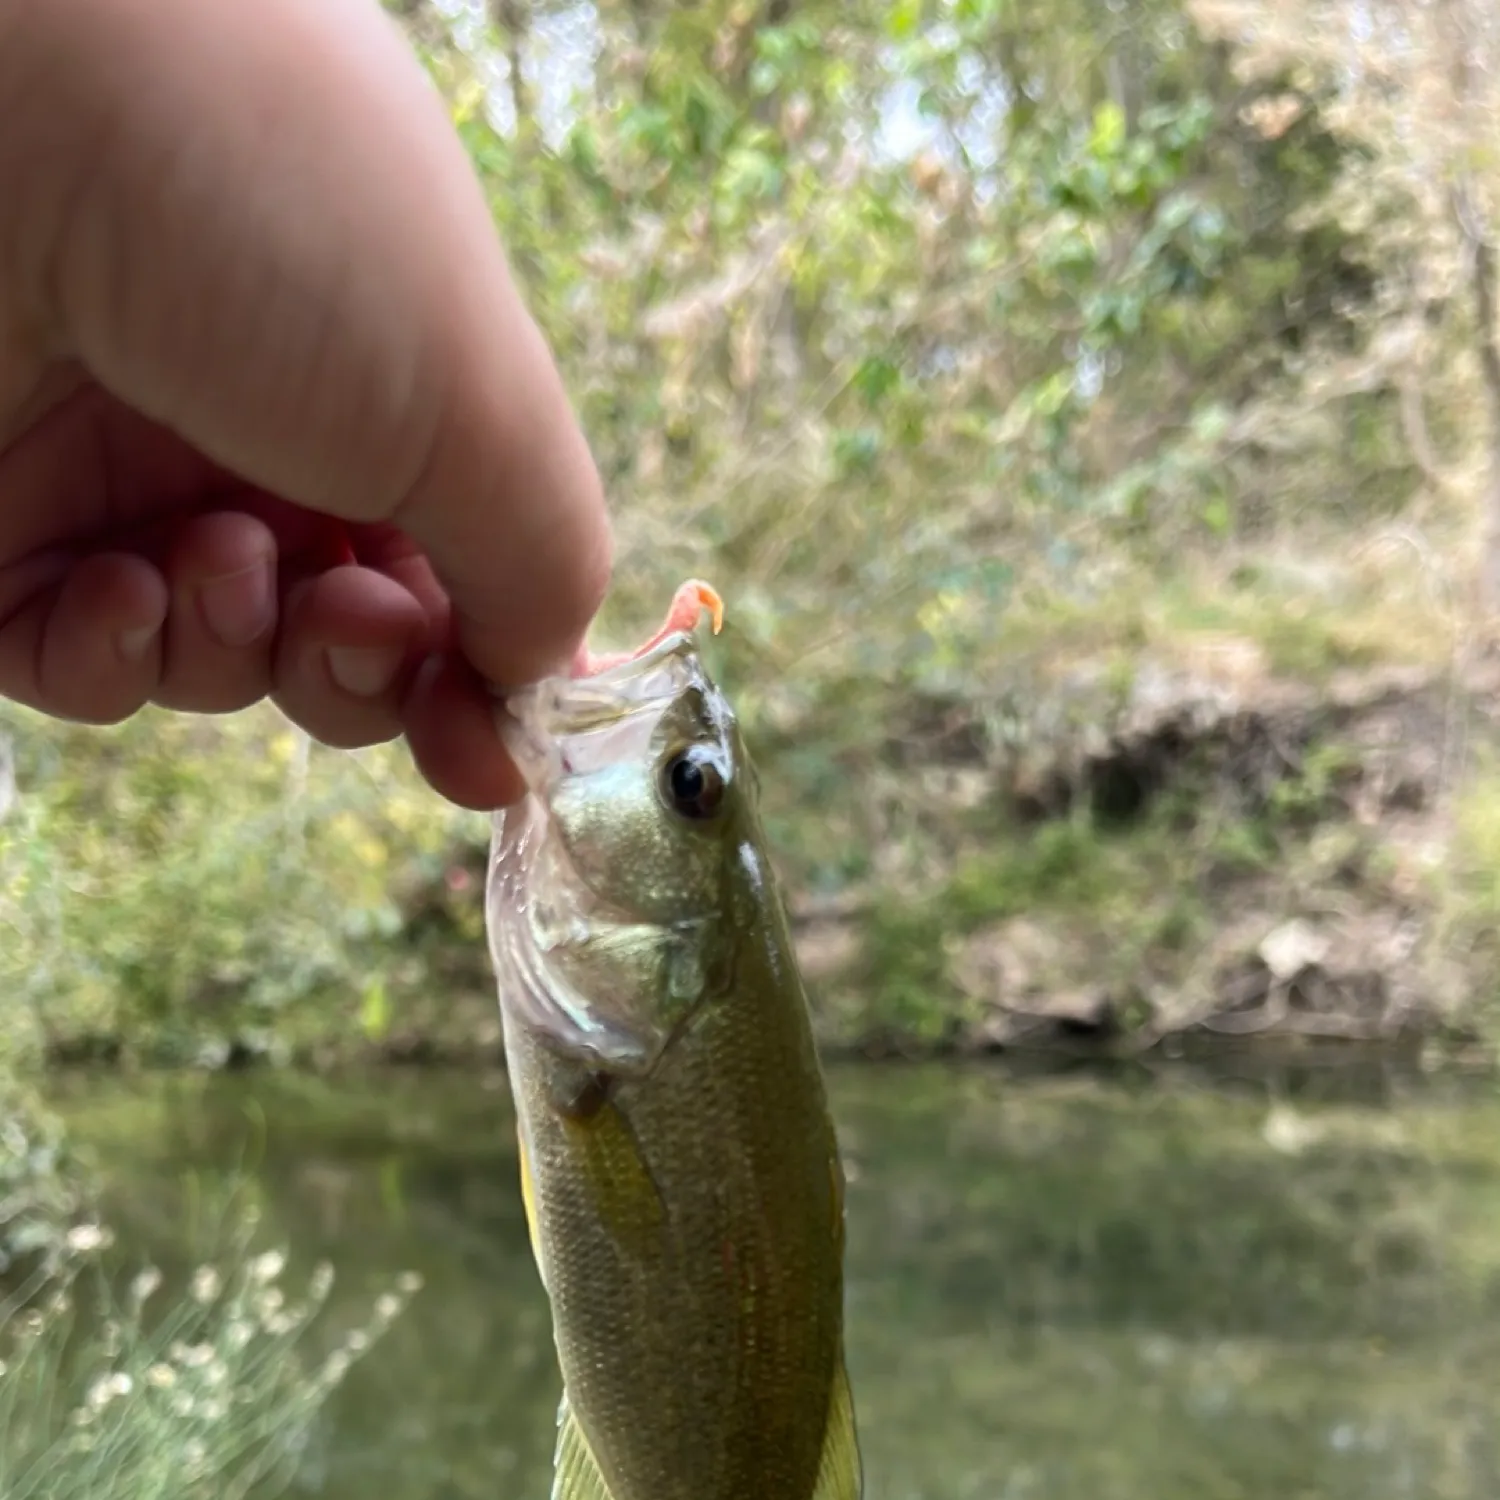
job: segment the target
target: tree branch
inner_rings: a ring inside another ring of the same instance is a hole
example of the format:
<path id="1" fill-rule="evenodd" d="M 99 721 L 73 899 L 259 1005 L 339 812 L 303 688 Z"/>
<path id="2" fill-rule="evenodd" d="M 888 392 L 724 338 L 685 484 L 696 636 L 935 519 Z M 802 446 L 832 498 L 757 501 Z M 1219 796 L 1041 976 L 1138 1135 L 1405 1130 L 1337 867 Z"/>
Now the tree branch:
<path id="1" fill-rule="evenodd" d="M 1497 337 L 1496 254 L 1494 242 L 1482 221 L 1467 181 L 1462 178 L 1452 192 L 1453 211 L 1470 256 L 1470 285 L 1477 325 L 1477 348 L 1488 415 L 1488 471 L 1485 488 L 1485 540 L 1479 580 L 1479 608 L 1488 615 L 1500 614 L 1500 341 Z"/>
<path id="2" fill-rule="evenodd" d="M 1452 479 L 1444 470 L 1435 450 L 1427 421 L 1421 381 L 1417 374 L 1406 374 L 1397 379 L 1398 408 L 1404 437 L 1413 459 L 1426 484 L 1437 493 L 1451 497 L 1455 491 Z"/>

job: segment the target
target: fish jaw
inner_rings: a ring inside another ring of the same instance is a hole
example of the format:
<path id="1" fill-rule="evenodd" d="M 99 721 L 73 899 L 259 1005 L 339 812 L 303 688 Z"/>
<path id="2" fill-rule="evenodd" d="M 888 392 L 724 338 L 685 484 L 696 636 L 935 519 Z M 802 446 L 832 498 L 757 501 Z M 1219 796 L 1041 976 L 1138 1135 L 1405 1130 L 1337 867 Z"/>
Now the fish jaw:
<path id="1" fill-rule="evenodd" d="M 507 1026 L 522 1025 L 547 1041 L 550 1049 L 583 1066 L 622 1076 L 639 1076 L 648 1071 L 666 1043 L 659 1030 L 614 1015 L 582 993 L 548 961 L 548 954 L 571 923 L 586 923 L 585 913 L 568 910 L 566 900 L 544 910 L 532 894 L 538 860 L 547 858 L 539 810 L 530 799 L 497 815 L 487 883 L 488 929 L 491 958 L 499 986 L 502 1017 Z"/>
<path id="2" fill-rule="evenodd" d="M 526 797 L 495 815 L 485 902 L 490 951 L 500 988 L 502 1012 L 544 1038 L 552 1051 L 584 1066 L 622 1077 L 643 1077 L 661 1057 L 677 1025 L 620 1004 L 618 995 L 593 1001 L 567 972 L 566 956 L 592 941 L 633 962 L 643 975 L 657 968 L 669 990 L 689 989 L 697 970 L 696 947 L 706 918 L 686 918 L 668 926 L 632 923 L 631 914 L 602 896 L 549 824 L 568 783 L 644 756 L 663 718 L 687 691 L 717 697 L 701 667 L 692 628 L 704 608 L 710 610 L 715 631 L 722 624 L 723 604 L 708 585 L 693 581 L 678 589 L 663 626 L 637 651 L 610 656 L 580 655 L 572 676 L 554 677 L 508 696 L 498 718 L 502 738 L 528 786 Z"/>

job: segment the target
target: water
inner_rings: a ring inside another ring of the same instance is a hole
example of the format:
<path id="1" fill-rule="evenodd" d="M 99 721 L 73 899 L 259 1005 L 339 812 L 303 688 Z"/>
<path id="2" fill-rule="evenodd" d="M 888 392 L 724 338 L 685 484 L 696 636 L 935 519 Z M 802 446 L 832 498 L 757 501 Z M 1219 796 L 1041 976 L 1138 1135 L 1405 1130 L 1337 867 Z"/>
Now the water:
<path id="1" fill-rule="evenodd" d="M 1023 1078 L 994 1069 L 835 1069 L 831 1084 L 849 1159 L 849 1352 L 872 1500 L 1493 1500 L 1500 1489 L 1500 1092 L 1493 1084 L 1363 1079 L 1297 1085 L 1079 1076 Z M 300 1271 L 326 1255 L 340 1271 L 331 1317 L 356 1322 L 396 1271 L 419 1269 L 426 1290 L 336 1395 L 292 1493 L 332 1500 L 490 1500 L 547 1495 L 557 1386 L 546 1308 L 528 1252 L 507 1094 L 495 1078 L 404 1073 L 339 1085 L 275 1076 L 133 1084 L 73 1080 L 62 1103 L 107 1169 L 121 1238 L 180 1273 L 199 1255 L 193 1216 L 231 1172 L 249 1172 L 269 1241 L 287 1240 Z"/>

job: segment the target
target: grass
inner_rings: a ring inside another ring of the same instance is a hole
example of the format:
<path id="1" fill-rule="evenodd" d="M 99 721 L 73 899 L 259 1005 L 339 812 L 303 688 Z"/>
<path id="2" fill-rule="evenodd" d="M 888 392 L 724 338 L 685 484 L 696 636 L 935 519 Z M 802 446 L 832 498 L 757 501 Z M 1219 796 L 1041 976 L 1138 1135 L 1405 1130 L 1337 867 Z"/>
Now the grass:
<path id="1" fill-rule="evenodd" d="M 263 1493 L 288 1479 L 325 1400 L 396 1318 L 418 1286 L 406 1276 L 378 1298 L 365 1325 L 349 1332 L 319 1360 L 308 1359 L 302 1347 L 332 1284 L 333 1268 L 321 1264 L 304 1288 L 283 1287 L 284 1254 L 276 1249 L 248 1252 L 255 1216 L 249 1212 L 224 1262 L 199 1265 L 186 1288 L 166 1302 L 161 1272 L 144 1266 L 119 1296 L 102 1257 L 112 1243 L 107 1228 L 80 1222 L 65 1235 L 62 1253 L 0 1303 L 0 1492 L 9 1500 L 221 1500 Z"/>
<path id="2" fill-rule="evenodd" d="M 41 1106 L 31 1090 L 0 1064 L 0 1286 L 7 1275 L 24 1274 L 42 1264 L 56 1263 L 64 1248 L 66 1228 L 82 1202 L 82 1185 L 72 1150 L 58 1120 Z"/>
<path id="3" fill-rule="evenodd" d="M 1337 671 L 1382 665 L 1444 665 L 1455 650 L 1455 626 L 1446 583 L 1435 582 L 1423 564 L 1406 563 L 1407 552 L 1379 531 L 1360 547 L 1347 537 L 1292 536 L 1264 552 L 1243 548 L 1220 557 L 1177 559 L 1155 576 L 1128 567 L 1101 589 L 1086 594 L 1034 587 L 1018 594 L 1001 635 L 1010 654 L 1070 664 L 1099 658 L 1120 665 L 1148 656 L 1165 663 L 1247 673 L 1251 687 L 1255 678 L 1274 676 L 1321 684 Z"/>
<path id="4" fill-rule="evenodd" d="M 1454 800 L 1446 857 L 1427 868 L 1426 893 L 1436 912 L 1429 943 L 1444 979 L 1458 984 L 1458 975 L 1481 975 L 1466 1010 L 1473 1026 L 1488 1037 L 1500 1023 L 1500 984 L 1494 977 L 1500 956 L 1500 756 L 1488 748 L 1474 752 L 1466 782 Z"/>

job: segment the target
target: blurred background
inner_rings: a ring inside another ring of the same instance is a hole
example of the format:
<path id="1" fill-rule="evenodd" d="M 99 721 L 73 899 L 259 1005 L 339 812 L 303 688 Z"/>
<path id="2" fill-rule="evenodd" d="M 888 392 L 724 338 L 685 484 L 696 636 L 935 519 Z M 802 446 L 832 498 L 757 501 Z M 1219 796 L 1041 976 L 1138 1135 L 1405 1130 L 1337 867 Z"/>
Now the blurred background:
<path id="1" fill-rule="evenodd" d="M 1490 1063 L 1500 1027 L 1500 631 L 1500 14 L 1480 0 L 896 0 L 390 4 L 452 110 L 533 308 L 556 348 L 613 501 L 619 562 L 598 642 L 636 639 L 687 575 L 710 578 L 728 606 L 714 661 L 746 725 L 850 1159 L 850 1346 L 872 1500 L 1491 1500 L 1500 1490 L 1500 1104 Z M 269 708 L 217 720 L 149 713 L 116 730 L 74 729 L 0 707 L 0 750 L 0 1494 L 383 1493 L 395 1500 L 546 1492 L 557 1394 L 549 1326 L 527 1248 L 480 904 L 487 825 L 429 794 L 397 745 L 351 755 L 315 747 Z"/>

